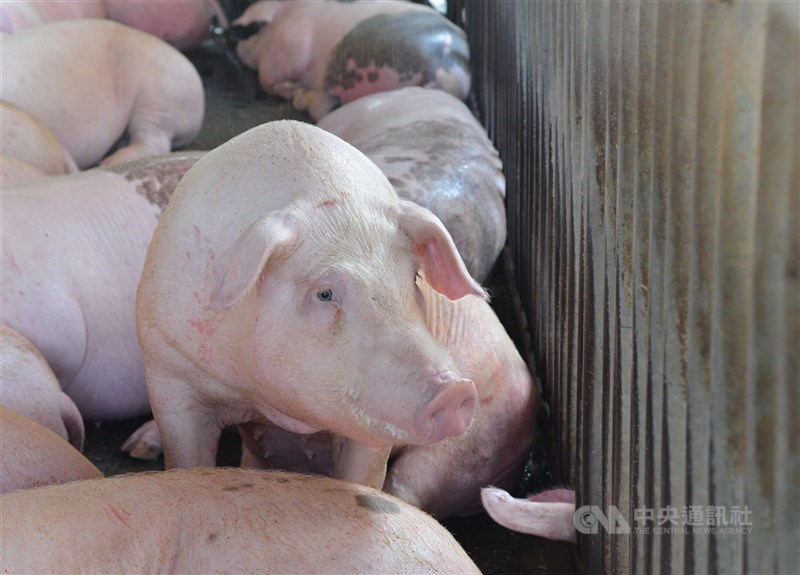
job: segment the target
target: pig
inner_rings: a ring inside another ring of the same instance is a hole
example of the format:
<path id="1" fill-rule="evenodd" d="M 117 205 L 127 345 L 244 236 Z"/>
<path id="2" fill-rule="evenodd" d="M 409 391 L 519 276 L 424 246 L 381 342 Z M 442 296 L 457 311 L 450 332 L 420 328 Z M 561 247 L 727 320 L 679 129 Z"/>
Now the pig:
<path id="1" fill-rule="evenodd" d="M 261 22 L 267 23 L 256 35 L 238 43 L 237 53 L 244 64 L 258 71 L 260 84 L 267 93 L 292 101 L 296 109 L 308 112 L 316 122 L 334 108 L 369 94 L 410 86 L 421 86 L 443 90 L 460 99 L 466 98 L 470 90 L 469 49 L 464 32 L 430 7 L 393 0 L 382 1 L 324 2 L 261 1 L 253 4 L 233 23 L 243 25 Z"/>
<path id="2" fill-rule="evenodd" d="M 73 401 L 63 393 L 58 381 L 41 353 L 24 337 L 12 329 L 4 325 L 0 325 L 0 405 L 15 410 L 47 428 L 65 440 L 70 441 L 78 450 L 82 449 L 85 431 L 82 416 Z"/>
<path id="3" fill-rule="evenodd" d="M 29 28 L 52 22 L 76 19 L 100 19 L 107 18 L 159 37 L 181 50 L 197 47 L 208 35 L 210 26 L 214 20 L 221 26 L 227 26 L 227 20 L 217 0 L 160 0 L 156 2 L 149 0 L 5 0 L 0 8 L 0 32 L 17 33 Z"/>
<path id="4" fill-rule="evenodd" d="M 181 153 L 69 175 L 53 177 L 0 191 L 3 209 L 0 213 L 0 321 L 21 334 L 39 350 L 56 375 L 63 391 L 72 399 L 84 417 L 90 420 L 114 420 L 149 414 L 149 403 L 144 378 L 144 365 L 135 330 L 135 294 L 148 245 L 163 208 L 182 175 L 203 153 Z"/>
<path id="5" fill-rule="evenodd" d="M 380 488 L 384 482 L 388 456 L 394 444 L 429 444 L 463 433 L 472 419 L 476 398 L 474 382 L 459 375 L 448 351 L 433 338 L 425 323 L 422 296 L 414 281 L 420 270 L 434 290 L 454 300 L 470 294 L 485 296 L 483 288 L 469 275 L 446 229 L 431 212 L 398 197 L 380 170 L 352 146 L 313 125 L 285 119 L 252 128 L 206 154 L 181 180 L 150 244 L 137 296 L 137 329 L 145 360 L 147 385 L 154 415 L 163 441 L 166 467 L 213 466 L 222 427 L 247 423 L 271 423 L 293 432 L 307 434 L 327 429 L 341 438 L 334 453 L 334 477 Z"/>
<path id="6" fill-rule="evenodd" d="M 453 302 L 437 293 L 419 278 L 417 283 L 425 302 L 426 323 L 436 339 L 449 350 L 459 371 L 475 382 L 479 399 L 473 420 L 465 434 L 431 445 L 407 445 L 393 451 L 383 489 L 439 519 L 481 512 L 481 488 L 491 484 L 510 488 L 518 482 L 527 456 L 535 438 L 535 415 L 538 404 L 538 392 L 531 374 L 493 310 L 483 298 L 470 295 Z M 242 430 L 245 447 L 242 465 L 263 468 L 278 468 L 317 474 L 331 475 L 332 447 L 335 443 L 328 433 L 301 436 L 273 428 L 246 428 Z"/>
<path id="7" fill-rule="evenodd" d="M 0 498 L 3 520 L 0 533 L 3 549 L 0 569 L 5 573 L 132 573 L 159 572 L 186 573 L 404 573 L 479 574 L 478 568 L 447 530 L 430 517 L 399 500 L 366 487 L 329 479 L 285 473 L 221 468 L 145 472 L 6 494 Z"/>
<path id="8" fill-rule="evenodd" d="M 39 169 L 24 161 L 14 158 L 0 155 L 0 189 L 4 189 L 10 187 L 41 179 L 47 178 L 49 176 Z"/>
<path id="9" fill-rule="evenodd" d="M 489 515 L 499 524 L 512 530 L 549 539 L 576 542 L 577 538 L 575 523 L 575 492 L 567 489 L 554 489 L 523 499 L 515 499 L 504 490 L 492 486 L 482 489 L 481 497 L 483 505 Z"/>
<path id="10" fill-rule="evenodd" d="M 0 493 L 49 485 L 102 477 L 101 472 L 73 446 L 52 431 L 18 412 L 0 405 L 0 429 L 2 429 L 2 441 L 0 441 Z M 3 547 L 3 552 L 0 556 L 5 557 L 7 532 L 3 531 L 0 543 Z M 4 524 L 8 516 L 3 508 L 0 512 Z"/>
<path id="11" fill-rule="evenodd" d="M 4 158 L 13 158 L 23 161 L 48 175 L 53 175 L 78 172 L 78 168 L 74 160 L 55 135 L 38 119 L 23 109 L 9 102 L 0 99 L 0 154 Z"/>
<path id="12" fill-rule="evenodd" d="M 82 170 L 102 160 L 122 137 L 126 137 L 125 144 L 104 160 L 103 164 L 113 164 L 163 154 L 189 143 L 201 128 L 204 111 L 204 92 L 199 74 L 189 60 L 174 48 L 151 35 L 105 20 L 68 20 L 44 25 L 2 37 L 3 65 L 0 69 L 0 97 L 22 107 L 42 121 L 59 139 Z"/>
<path id="13" fill-rule="evenodd" d="M 413 201 L 429 209 L 441 219 L 451 234 L 472 276 L 480 282 L 487 278 L 506 242 L 505 181 L 499 156 L 483 128 L 464 103 L 446 92 L 416 87 L 407 87 L 402 89 L 368 95 L 338 108 L 320 120 L 318 126 L 337 135 L 360 150 L 381 168 L 400 196 Z"/>

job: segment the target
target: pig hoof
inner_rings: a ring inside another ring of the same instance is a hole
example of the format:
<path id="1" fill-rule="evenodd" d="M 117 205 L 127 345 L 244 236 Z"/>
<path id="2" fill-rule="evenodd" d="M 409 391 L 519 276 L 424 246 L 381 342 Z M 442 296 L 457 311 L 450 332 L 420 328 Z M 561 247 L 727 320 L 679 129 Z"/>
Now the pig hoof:
<path id="1" fill-rule="evenodd" d="M 162 447 L 160 435 L 156 426 L 154 419 L 139 427 L 123 444 L 120 449 L 135 458 L 145 460 L 155 460 L 162 452 Z"/>

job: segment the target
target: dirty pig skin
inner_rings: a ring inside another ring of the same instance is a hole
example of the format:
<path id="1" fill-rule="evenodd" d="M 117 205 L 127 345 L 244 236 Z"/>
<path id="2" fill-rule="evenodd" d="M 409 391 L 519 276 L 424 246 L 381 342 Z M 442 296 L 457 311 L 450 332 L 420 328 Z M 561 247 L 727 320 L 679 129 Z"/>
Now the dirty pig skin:
<path id="1" fill-rule="evenodd" d="M 152 35 L 107 20 L 69 20 L 35 27 L 13 35 L 2 35 L 3 64 L 0 68 L 0 97 L 22 107 L 43 122 L 57 137 L 81 169 L 90 167 L 101 161 L 124 135 L 128 143 L 105 159 L 106 165 L 168 153 L 173 147 L 185 146 L 200 130 L 204 114 L 204 94 L 201 78 L 192 63 L 176 49 Z"/>
<path id="2" fill-rule="evenodd" d="M 6 494 L 0 497 L 2 555 L 0 569 L 4 573 L 311 573 L 408 574 L 415 573 L 476 575 L 481 573 L 450 533 L 431 517 L 393 497 L 362 486 L 324 478 L 277 472 L 219 468 L 146 472 Z"/>
<path id="3" fill-rule="evenodd" d="M 423 297 L 415 281 L 421 271 L 433 289 L 451 299 L 486 294 L 468 273 L 446 229 L 431 212 L 398 197 L 380 170 L 352 146 L 313 125 L 281 120 L 253 128 L 208 153 L 182 179 L 162 217 L 149 249 L 137 297 L 138 332 L 145 359 L 147 386 L 163 443 L 166 467 L 213 466 L 220 432 L 227 425 L 268 421 L 297 434 L 328 430 L 340 437 L 334 459 L 334 476 L 381 488 L 390 451 L 395 444 L 429 444 L 464 433 L 471 420 L 476 400 L 475 383 L 459 374 L 450 352 L 433 337 L 425 322 Z"/>
<path id="4" fill-rule="evenodd" d="M 316 122 L 334 108 L 369 94 L 410 86 L 419 86 L 443 90 L 460 99 L 466 98 L 470 90 L 469 50 L 464 32 L 431 8 L 402 1 L 304 2 L 264 0 L 251 5 L 234 24 L 246 25 L 256 22 L 267 22 L 258 34 L 238 43 L 237 52 L 244 64 L 258 71 L 260 83 L 266 92 L 292 101 L 295 108 L 307 111 Z"/>

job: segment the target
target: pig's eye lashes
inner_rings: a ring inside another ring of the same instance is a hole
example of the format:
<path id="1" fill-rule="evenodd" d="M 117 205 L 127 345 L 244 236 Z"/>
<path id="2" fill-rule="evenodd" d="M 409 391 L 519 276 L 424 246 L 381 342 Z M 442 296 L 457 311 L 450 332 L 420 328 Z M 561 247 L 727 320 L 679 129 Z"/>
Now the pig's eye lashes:
<path id="1" fill-rule="evenodd" d="M 327 302 L 332 300 L 333 293 L 331 289 L 322 289 L 317 292 L 317 297 L 320 301 Z"/>

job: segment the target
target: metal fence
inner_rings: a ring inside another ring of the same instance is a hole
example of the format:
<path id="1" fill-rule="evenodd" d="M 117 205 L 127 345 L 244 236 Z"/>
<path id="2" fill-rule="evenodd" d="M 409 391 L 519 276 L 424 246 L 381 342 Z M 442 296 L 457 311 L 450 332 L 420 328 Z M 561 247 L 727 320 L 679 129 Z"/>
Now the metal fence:
<path id="1" fill-rule="evenodd" d="M 614 523 L 578 537 L 579 564 L 585 572 L 800 573 L 800 471 L 798 448 L 800 428 L 800 2 L 638 2 L 450 0 L 449 14 L 467 31 L 471 45 L 477 108 L 506 166 L 511 281 L 520 298 L 551 413 L 554 441 L 550 449 L 556 474 L 577 491 L 578 505 L 595 505 L 608 516 L 613 504 L 632 532 L 614 534 Z"/>

